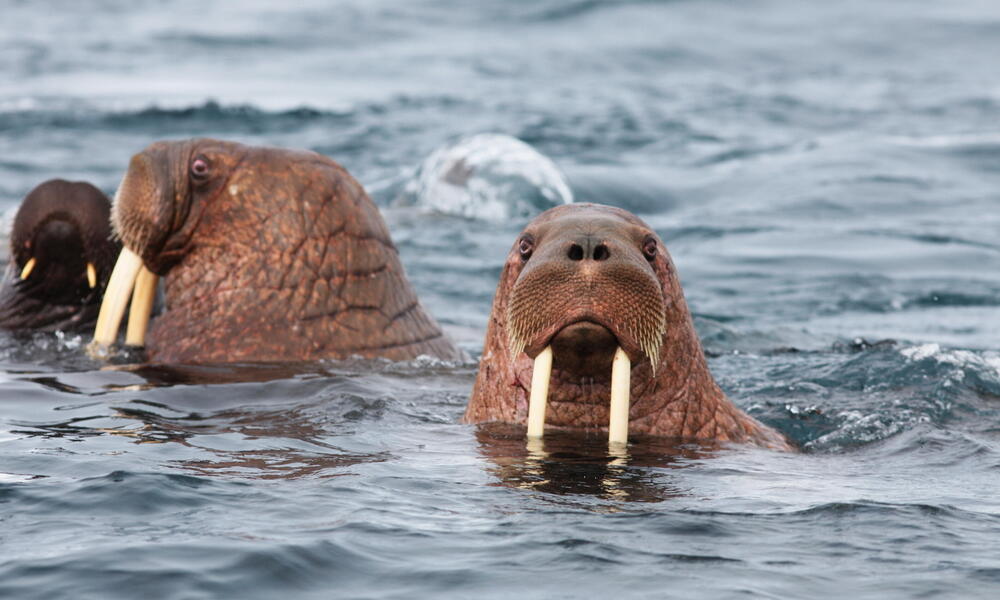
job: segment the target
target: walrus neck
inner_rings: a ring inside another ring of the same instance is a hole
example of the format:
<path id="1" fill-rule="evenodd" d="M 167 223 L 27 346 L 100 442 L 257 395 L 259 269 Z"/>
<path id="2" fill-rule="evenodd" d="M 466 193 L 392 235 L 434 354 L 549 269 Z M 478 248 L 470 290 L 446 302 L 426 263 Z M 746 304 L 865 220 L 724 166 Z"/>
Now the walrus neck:
<path id="1" fill-rule="evenodd" d="M 424 354 L 452 358 L 457 352 L 431 317 L 426 313 L 406 279 L 394 248 L 387 240 L 371 237 L 349 240 L 355 253 L 364 257 L 362 265 L 333 261 L 334 251 L 324 249 L 337 243 L 329 239 L 307 240 L 295 251 L 272 257 L 204 246 L 197 249 L 198 255 L 187 257 L 165 277 L 166 311 L 153 321 L 146 351 L 153 362 L 190 363 L 308 360 L 334 358 L 383 356 L 398 361 Z M 214 332 L 234 332 L 240 339 L 220 339 Z"/>
<path id="2" fill-rule="evenodd" d="M 748 442 L 779 449 L 792 449 L 781 435 L 741 412 L 726 396 L 713 379 L 693 327 L 688 320 L 687 327 L 669 327 L 662 346 L 663 354 L 654 374 L 648 361 L 642 360 L 632 367 L 629 436 L 647 435 L 705 442 Z M 463 421 L 473 423 L 495 421 L 526 424 L 532 361 L 524 354 L 512 359 L 504 343 L 503 319 L 495 314 L 490 324 L 479 373 Z M 606 381 L 566 383 L 555 370 L 550 384 L 546 428 L 599 433 L 607 432 L 610 389 Z"/>

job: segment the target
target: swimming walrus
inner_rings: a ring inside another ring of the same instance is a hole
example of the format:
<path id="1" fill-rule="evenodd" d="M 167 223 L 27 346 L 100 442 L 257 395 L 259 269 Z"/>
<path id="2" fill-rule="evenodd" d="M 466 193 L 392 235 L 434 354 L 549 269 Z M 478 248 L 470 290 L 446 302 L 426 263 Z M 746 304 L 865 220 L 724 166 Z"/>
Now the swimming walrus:
<path id="1" fill-rule="evenodd" d="M 380 213 L 360 184 L 337 163 L 314 152 L 250 146 L 209 139 L 157 142 L 133 157 L 116 195 L 112 211 L 113 228 L 125 245 L 108 288 L 94 340 L 100 347 L 113 343 L 134 282 L 135 288 L 126 343 L 145 346 L 149 361 L 160 363 L 286 362 L 357 356 L 403 360 L 425 354 L 446 359 L 459 358 L 460 352 L 416 299 Z M 153 320 L 147 340 L 145 329 L 157 277 L 164 277 L 164 312 Z"/>
<path id="2" fill-rule="evenodd" d="M 80 331 L 92 327 L 97 317 L 103 290 L 120 247 L 111 237 L 110 202 L 102 192 L 89 183 L 53 179 L 40 184 L 29 192 L 18 209 L 12 228 L 10 264 L 0 285 L 0 329 L 15 331 Z"/>
<path id="3" fill-rule="evenodd" d="M 529 437 L 541 435 L 542 427 L 588 431 L 608 431 L 611 443 L 623 443 L 630 433 L 696 441 L 743 442 L 779 449 L 792 449 L 790 443 L 779 433 L 740 411 L 722 392 L 710 373 L 674 267 L 661 239 L 641 220 L 625 210 L 596 204 L 573 204 L 553 208 L 536 217 L 522 232 L 507 257 L 496 292 L 477 378 L 464 418 L 466 422 L 496 421 L 528 425 Z"/>

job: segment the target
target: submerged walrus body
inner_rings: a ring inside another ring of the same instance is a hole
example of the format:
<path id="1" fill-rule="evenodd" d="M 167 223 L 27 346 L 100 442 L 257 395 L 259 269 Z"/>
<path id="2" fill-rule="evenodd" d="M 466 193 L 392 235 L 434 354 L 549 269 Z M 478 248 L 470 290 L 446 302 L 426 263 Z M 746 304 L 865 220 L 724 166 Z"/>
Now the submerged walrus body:
<path id="1" fill-rule="evenodd" d="M 28 193 L 18 210 L 11 233 L 11 252 L 10 263 L 0 285 L 0 329 L 15 331 L 82 331 L 92 327 L 97 317 L 103 291 L 120 246 L 111 239 L 110 202 L 102 192 L 89 183 L 53 179 L 40 184 Z"/>
<path id="2" fill-rule="evenodd" d="M 136 280 L 127 343 L 145 346 L 149 360 L 158 363 L 194 363 L 304 361 L 357 355 L 402 360 L 426 354 L 451 360 L 461 354 L 420 304 L 406 277 L 381 215 L 357 181 L 334 161 L 312 152 L 256 147 L 208 139 L 155 143 L 133 158 L 115 199 L 112 215 L 115 230 L 125 246 L 107 295 L 95 339 L 99 345 L 113 342 L 132 284 Z M 145 317 L 157 276 L 164 278 L 165 308 L 145 337 Z"/>
<path id="3" fill-rule="evenodd" d="M 564 430 L 607 431 L 614 417 L 611 407 L 613 363 L 626 365 L 616 369 L 626 399 L 622 424 L 629 433 L 699 441 L 751 443 L 778 449 L 792 449 L 783 435 L 741 412 L 712 379 L 672 262 L 661 240 L 645 223 L 627 211 L 602 205 L 578 204 L 556 207 L 541 214 L 524 229 L 507 258 L 496 293 L 476 382 L 464 419 L 468 422 L 495 421 L 522 424 L 529 423 L 529 390 L 548 379 L 547 408 L 541 408 L 545 426 Z M 552 360 L 551 367 L 538 369 L 534 361 Z"/>

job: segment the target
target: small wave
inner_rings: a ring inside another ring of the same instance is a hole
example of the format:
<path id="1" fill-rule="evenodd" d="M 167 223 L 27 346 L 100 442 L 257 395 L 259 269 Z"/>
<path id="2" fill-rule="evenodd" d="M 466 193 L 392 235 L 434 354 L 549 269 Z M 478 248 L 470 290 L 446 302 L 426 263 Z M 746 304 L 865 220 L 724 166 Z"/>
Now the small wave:
<path id="1" fill-rule="evenodd" d="M 900 136 L 888 138 L 890 141 L 902 146 L 906 146 L 937 149 L 957 149 L 983 147 L 995 147 L 1000 146 L 1000 132 L 983 132 L 977 133 L 947 135 L 949 134 L 922 136 Z"/>
<path id="2" fill-rule="evenodd" d="M 252 104 L 222 104 L 212 99 L 200 103 L 171 105 L 158 103 L 136 106 L 91 104 L 84 101 L 75 101 L 65 105 L 47 105 L 25 108 L 19 104 L 0 106 L 0 132 L 12 134 L 40 129 L 59 130 L 82 130 L 90 132 L 106 129 L 117 131 L 138 130 L 154 136 L 241 135 L 255 135 L 263 133 L 284 133 L 316 125 L 336 127 L 355 114 L 354 106 L 345 106 L 320 109 L 305 105 L 276 110 L 268 110 Z"/>
<path id="3" fill-rule="evenodd" d="M 577 202 L 591 202 L 616 206 L 644 215 L 648 220 L 648 215 L 670 211 L 680 203 L 681 195 L 669 185 L 671 177 L 662 167 L 656 166 L 642 167 L 614 165 L 587 165 L 573 167 L 568 174 Z"/>
<path id="4" fill-rule="evenodd" d="M 662 3 L 664 0 L 618 0 L 611 2 L 604 0 L 578 0 L 567 2 L 532 2 L 523 4 L 531 8 L 524 10 L 519 10 L 516 3 L 507 3 L 516 7 L 514 16 L 516 19 L 530 22 L 554 22 L 567 21 L 586 16 L 599 11 L 632 5 L 655 4 Z"/>
<path id="5" fill-rule="evenodd" d="M 82 350 L 86 342 L 86 337 L 80 334 L 57 331 L 52 333 L 46 332 L 24 333 L 13 334 L 8 332 L 0 332 L 0 359 L 17 364 L 31 365 L 35 368 L 56 367 L 61 369 L 84 370 L 94 368 L 98 363 L 88 357 Z"/>
<path id="6" fill-rule="evenodd" d="M 957 383 L 965 380 L 967 375 L 973 374 L 989 379 L 999 387 L 995 392 L 1000 392 L 1000 353 L 992 352 L 976 352 L 965 350 L 943 350 L 938 343 L 929 343 L 900 349 L 900 353 L 910 361 L 915 362 L 927 360 L 932 360 L 939 364 L 957 367 L 949 374 Z"/>
<path id="7" fill-rule="evenodd" d="M 210 504 L 215 500 L 237 498 L 245 493 L 245 489 L 238 484 L 217 484 L 207 479 L 180 474 L 141 472 L 117 470 L 101 476 L 87 478 L 68 484 L 62 480 L 33 477 L 38 485 L 12 487 L 8 490 L 19 496 L 23 506 L 34 506 L 36 511 L 41 506 L 53 513 L 73 512 L 78 515 L 82 513 L 93 515 L 115 514 L 144 515 L 166 512 L 180 508 L 191 509 Z M 107 501 L 111 496 L 116 500 L 112 505 Z"/>
<path id="8" fill-rule="evenodd" d="M 985 423 L 995 422 L 999 410 L 995 400 L 1000 397 L 1000 352 L 941 349 L 938 344 L 906 345 L 885 343 L 876 345 L 862 344 L 847 350 L 745 356 L 729 354 L 717 358 L 713 369 L 722 372 L 721 383 L 732 390 L 735 398 L 744 398 L 751 413 L 782 430 L 804 448 L 815 451 L 834 452 L 882 441 L 903 434 L 909 435 L 900 442 L 905 452 L 916 451 L 935 437 L 938 431 L 957 429 L 981 437 Z M 948 442 L 957 448 L 967 446 L 965 441 L 957 438 Z M 727 382 L 729 369 L 736 373 L 735 379 Z M 761 373 L 759 377 L 747 377 L 751 370 Z M 960 460 L 951 455 L 945 460 Z"/>
<path id="9" fill-rule="evenodd" d="M 398 206 L 415 205 L 432 212 L 498 222 L 514 218 L 527 218 L 556 205 L 573 203 L 573 195 L 563 175 L 552 161 L 527 144 L 515 138 L 500 134 L 477 134 L 438 149 L 425 160 L 394 204 Z"/>

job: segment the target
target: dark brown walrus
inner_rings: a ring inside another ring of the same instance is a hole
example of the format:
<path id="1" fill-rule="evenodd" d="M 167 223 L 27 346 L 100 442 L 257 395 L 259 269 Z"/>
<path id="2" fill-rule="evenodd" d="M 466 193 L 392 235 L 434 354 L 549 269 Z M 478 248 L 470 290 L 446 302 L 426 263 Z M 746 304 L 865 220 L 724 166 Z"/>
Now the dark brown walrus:
<path id="1" fill-rule="evenodd" d="M 464 419 L 467 423 L 494 421 L 523 424 L 528 421 L 528 403 L 533 374 L 533 361 L 551 348 L 552 363 L 544 425 L 565 430 L 606 431 L 609 427 L 612 362 L 620 347 L 632 366 L 625 374 L 624 388 L 632 403 L 626 404 L 628 433 L 693 440 L 750 443 L 786 451 L 793 448 L 781 434 L 740 411 L 719 388 L 710 373 L 671 259 L 659 237 L 635 215 L 617 208 L 592 204 L 558 206 L 541 214 L 526 227 L 508 255 L 495 296 L 477 379 Z"/>
<path id="2" fill-rule="evenodd" d="M 112 213 L 113 227 L 125 246 L 109 285 L 95 337 L 98 346 L 113 342 L 134 282 L 135 286 L 127 343 L 146 346 L 148 360 L 159 363 L 199 363 L 304 361 L 355 355 L 403 360 L 425 354 L 447 359 L 460 357 L 460 352 L 420 304 L 409 283 L 379 211 L 356 180 L 334 161 L 313 152 L 248 146 L 209 139 L 157 142 L 133 157 L 115 199 Z M 146 341 L 145 324 L 156 276 L 164 277 L 165 311 L 153 321 Z"/>
<path id="3" fill-rule="evenodd" d="M 97 317 L 102 292 L 109 276 L 120 246 L 111 239 L 110 202 L 102 192 L 89 183 L 55 179 L 41 183 L 28 193 L 18 210 L 11 234 L 11 263 L 0 285 L 0 328 L 15 331 L 80 331 L 92 327 Z"/>

